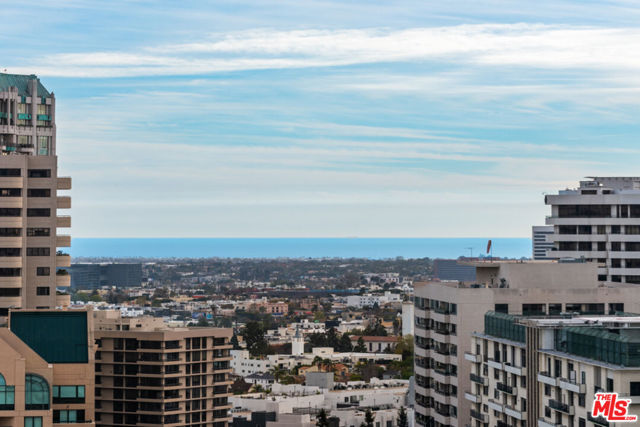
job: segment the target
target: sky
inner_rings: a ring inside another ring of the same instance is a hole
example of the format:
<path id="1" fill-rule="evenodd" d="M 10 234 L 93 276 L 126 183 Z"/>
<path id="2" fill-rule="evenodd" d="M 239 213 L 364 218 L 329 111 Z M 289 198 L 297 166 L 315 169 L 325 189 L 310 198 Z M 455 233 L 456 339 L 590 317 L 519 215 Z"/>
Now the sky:
<path id="1" fill-rule="evenodd" d="M 183 0 L 179 2 L 155 0 L 107 1 L 64 0 L 41 2 L 25 1 L 1 4 L 0 71 L 38 75 L 45 86 L 56 93 L 59 169 L 62 176 L 72 176 L 73 237 L 524 237 L 549 214 L 543 195 L 576 185 L 582 177 L 594 175 L 639 175 L 640 136 L 640 8 L 637 1 L 465 1 Z"/>

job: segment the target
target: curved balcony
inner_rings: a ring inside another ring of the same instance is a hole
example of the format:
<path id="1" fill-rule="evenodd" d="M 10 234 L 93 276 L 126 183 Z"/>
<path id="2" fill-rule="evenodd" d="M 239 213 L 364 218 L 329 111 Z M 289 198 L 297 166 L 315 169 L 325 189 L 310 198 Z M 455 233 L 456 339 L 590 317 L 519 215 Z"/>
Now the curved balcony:
<path id="1" fill-rule="evenodd" d="M 71 277 L 69 273 L 65 270 L 58 270 L 56 273 L 56 287 L 69 287 L 71 284 Z M 60 273 L 63 272 L 64 271 L 64 273 Z"/>
<path id="2" fill-rule="evenodd" d="M 71 227 L 71 216 L 65 215 L 58 215 L 56 218 L 56 227 L 61 228 L 67 228 Z"/>
<path id="3" fill-rule="evenodd" d="M 58 177 L 57 180 L 57 187 L 55 187 L 59 190 L 70 190 L 72 187 L 72 181 L 71 177 Z"/>
<path id="4" fill-rule="evenodd" d="M 67 307 L 71 304 L 70 295 L 68 294 L 56 294 L 56 307 Z"/>
<path id="5" fill-rule="evenodd" d="M 71 197 L 69 196 L 57 196 L 56 201 L 56 208 L 59 209 L 70 209 L 71 207 Z"/>
<path id="6" fill-rule="evenodd" d="M 70 267 L 71 265 L 71 258 L 69 254 L 58 252 L 56 255 L 56 267 Z"/>
<path id="7" fill-rule="evenodd" d="M 71 236 L 69 235 L 57 235 L 56 238 L 56 247 L 70 247 L 71 245 Z"/>

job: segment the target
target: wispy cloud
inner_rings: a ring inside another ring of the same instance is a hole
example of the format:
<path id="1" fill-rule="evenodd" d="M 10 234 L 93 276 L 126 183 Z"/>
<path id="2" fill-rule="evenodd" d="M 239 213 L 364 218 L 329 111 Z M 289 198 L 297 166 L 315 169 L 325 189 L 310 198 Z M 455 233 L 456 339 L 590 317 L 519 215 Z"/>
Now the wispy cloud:
<path id="1" fill-rule="evenodd" d="M 28 65 L 28 69 L 38 68 L 43 75 L 70 77 L 107 77 L 177 75 L 191 75 L 244 70 L 324 67 L 377 63 L 423 61 L 427 60 L 490 66 L 516 66 L 554 69 L 569 68 L 591 68 L 603 70 L 639 70 L 640 58 L 631 53 L 640 50 L 640 30 L 633 28 L 604 28 L 531 24 L 484 24 L 397 30 L 383 29 L 343 30 L 309 30 L 281 31 L 264 29 L 212 35 L 196 42 L 151 46 L 135 51 L 58 53 L 46 56 L 41 60 Z M 16 66 L 16 71 L 24 72 L 26 68 Z"/>

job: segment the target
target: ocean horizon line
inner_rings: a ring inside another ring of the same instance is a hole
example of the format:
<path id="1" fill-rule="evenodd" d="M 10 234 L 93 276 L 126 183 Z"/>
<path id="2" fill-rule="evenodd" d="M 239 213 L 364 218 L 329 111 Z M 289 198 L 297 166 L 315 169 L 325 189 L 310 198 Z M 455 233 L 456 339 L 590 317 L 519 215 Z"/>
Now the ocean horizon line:
<path id="1" fill-rule="evenodd" d="M 403 238 L 374 238 L 370 237 L 358 238 L 263 238 L 95 238 L 77 237 L 72 240 L 72 245 L 69 252 L 72 257 L 96 258 L 341 258 L 390 259 L 400 257 L 409 259 L 424 258 L 457 258 L 461 256 L 478 256 L 485 253 L 488 241 L 492 241 L 492 256 L 507 258 L 527 258 L 531 256 L 531 238 L 489 238 L 485 237 L 457 238 L 421 238 L 417 237 Z"/>

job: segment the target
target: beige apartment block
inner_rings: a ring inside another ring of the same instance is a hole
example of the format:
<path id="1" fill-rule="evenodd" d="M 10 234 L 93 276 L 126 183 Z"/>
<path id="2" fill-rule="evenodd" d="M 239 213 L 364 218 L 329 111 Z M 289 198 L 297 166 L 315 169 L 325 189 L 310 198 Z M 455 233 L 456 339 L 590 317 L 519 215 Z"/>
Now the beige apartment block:
<path id="1" fill-rule="evenodd" d="M 71 189 L 71 178 L 58 176 L 56 149 L 55 98 L 34 75 L 16 75 L 0 73 L 0 318 L 6 318 L 9 308 L 48 309 L 69 305 L 69 296 L 63 293 L 56 293 L 56 287 L 70 287 L 70 277 L 65 267 L 70 266 L 70 257 L 58 248 L 70 247 L 70 236 L 58 234 L 57 227 L 71 227 L 70 216 L 57 215 L 58 209 L 68 209 L 72 206 L 70 197 L 58 192 Z"/>
<path id="2" fill-rule="evenodd" d="M 555 259 L 568 258 L 583 258 L 599 263 L 598 274 L 600 280 L 605 281 L 640 284 L 640 177 L 589 177 L 590 180 L 580 181 L 579 187 L 560 191 L 556 194 L 545 195 L 545 203 L 551 207 L 551 215 L 546 218 L 546 224 L 554 227 L 554 233 L 546 237 L 553 243 L 553 248 L 547 251 L 547 257 Z"/>
<path id="3" fill-rule="evenodd" d="M 470 418 L 462 421 L 472 427 L 493 426 L 537 426 L 541 427 L 574 426 L 581 427 L 618 425 L 590 414 L 596 392 L 617 392 L 621 398 L 630 399 L 629 414 L 640 415 L 640 317 L 596 316 L 561 316 L 542 318 L 526 318 L 500 313 L 490 312 L 485 315 L 484 331 L 474 333 L 472 339 L 472 351 L 465 356 L 473 365 L 471 388 L 465 392 L 465 399 L 471 402 Z"/>
<path id="4" fill-rule="evenodd" d="M 96 424 L 100 426 L 120 426 L 127 425 L 148 426 L 163 425 L 186 426 L 226 427 L 231 419 L 227 411 L 232 407 L 228 403 L 231 367 L 230 344 L 232 329 L 212 328 L 168 328 L 151 319 L 117 319 L 117 314 L 106 312 L 96 312 Z"/>
<path id="5" fill-rule="evenodd" d="M 0 328 L 0 426 L 12 427 L 94 426 L 94 347 L 92 329 L 92 317 L 87 310 L 25 310 L 15 311 L 11 310 L 8 328 Z"/>
<path id="6" fill-rule="evenodd" d="M 470 418 L 471 402 L 465 398 L 465 392 L 471 392 L 473 380 L 473 364 L 464 356 L 471 351 L 471 334 L 482 327 L 485 313 L 491 311 L 513 314 L 536 315 L 553 315 L 567 312 L 600 315 L 625 311 L 640 312 L 640 289 L 631 285 L 606 286 L 597 280 L 597 263 L 540 261 L 469 262 L 477 268 L 476 283 L 444 282 L 415 283 L 415 379 L 416 424 L 426 426 L 465 426 Z"/>

